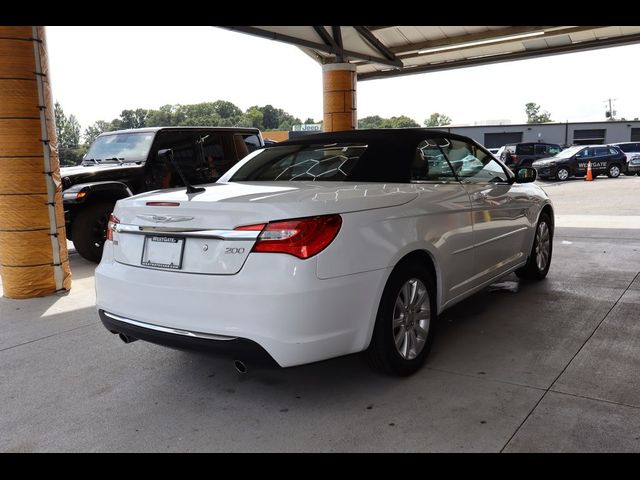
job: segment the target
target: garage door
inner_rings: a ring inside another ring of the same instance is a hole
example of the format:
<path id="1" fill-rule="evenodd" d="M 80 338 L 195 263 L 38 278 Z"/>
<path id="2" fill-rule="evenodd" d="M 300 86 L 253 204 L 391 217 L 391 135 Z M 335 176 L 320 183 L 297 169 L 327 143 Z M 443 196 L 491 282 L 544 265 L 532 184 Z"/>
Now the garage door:
<path id="1" fill-rule="evenodd" d="M 510 143 L 518 143 L 522 142 L 522 132 L 505 132 L 501 133 L 484 133 L 484 146 L 487 148 L 497 148 Z"/>
<path id="2" fill-rule="evenodd" d="M 604 144 L 605 134 L 605 129 L 586 129 L 584 130 L 574 130 L 574 137 L 573 144 L 578 145 L 600 144 Z"/>

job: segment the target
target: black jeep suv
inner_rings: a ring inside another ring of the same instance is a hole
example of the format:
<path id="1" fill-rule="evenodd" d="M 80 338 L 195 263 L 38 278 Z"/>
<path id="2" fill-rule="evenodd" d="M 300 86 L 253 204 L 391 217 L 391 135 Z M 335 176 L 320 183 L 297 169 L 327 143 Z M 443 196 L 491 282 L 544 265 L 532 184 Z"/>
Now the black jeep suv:
<path id="1" fill-rule="evenodd" d="M 531 167 L 533 161 L 543 158 L 551 157 L 559 153 L 562 149 L 560 145 L 540 142 L 522 142 L 524 143 L 510 144 L 505 145 L 500 159 L 508 166 L 514 170 L 520 167 Z"/>
<path id="2" fill-rule="evenodd" d="M 109 216 L 117 200 L 150 190 L 184 186 L 179 174 L 172 165 L 158 155 L 158 150 L 171 149 L 175 160 L 190 184 L 213 183 L 239 160 L 254 150 L 265 147 L 260 130 L 251 128 L 199 127 L 155 127 L 109 132 L 104 133 L 97 137 L 79 166 L 61 168 L 67 238 L 72 241 L 78 253 L 89 261 L 100 262 Z"/>

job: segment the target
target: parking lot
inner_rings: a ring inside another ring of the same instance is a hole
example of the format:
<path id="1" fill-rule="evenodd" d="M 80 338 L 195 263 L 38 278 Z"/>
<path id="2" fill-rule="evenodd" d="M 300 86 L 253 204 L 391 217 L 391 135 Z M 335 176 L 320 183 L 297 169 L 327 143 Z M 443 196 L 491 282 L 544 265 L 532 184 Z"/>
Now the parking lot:
<path id="1" fill-rule="evenodd" d="M 410 378 L 398 379 L 373 373 L 358 355 L 282 370 L 249 367 L 247 375 L 236 373 L 231 361 L 202 354 L 173 350 L 140 341 L 127 345 L 103 329 L 94 310 L 93 265 L 72 253 L 73 287 L 69 294 L 22 301 L 0 298 L 0 403 L 0 451 L 324 451 L 459 451 L 484 452 L 581 451 L 640 451 L 640 207 L 638 200 L 640 177 L 598 178 L 594 181 L 540 182 L 555 203 L 557 225 L 551 269 L 546 280 L 537 284 L 520 283 L 514 274 L 445 312 L 426 367 Z"/>

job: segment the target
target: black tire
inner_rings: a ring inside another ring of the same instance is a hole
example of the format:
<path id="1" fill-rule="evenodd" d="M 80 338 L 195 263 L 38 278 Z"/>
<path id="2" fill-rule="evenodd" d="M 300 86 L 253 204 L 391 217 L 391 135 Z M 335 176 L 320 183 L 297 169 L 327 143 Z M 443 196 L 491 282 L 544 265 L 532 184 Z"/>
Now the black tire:
<path id="1" fill-rule="evenodd" d="M 373 369 L 383 373 L 399 376 L 407 376 L 413 374 L 422 367 L 429 353 L 433 339 L 437 320 L 436 301 L 436 291 L 434 278 L 427 268 L 419 264 L 406 262 L 397 265 L 388 280 L 383 293 L 379 307 L 371 342 L 365 354 L 369 364 Z M 429 320 L 426 337 L 420 351 L 415 358 L 409 359 L 403 357 L 396 347 L 394 336 L 393 317 L 396 310 L 396 300 L 400 298 L 402 288 L 407 282 L 418 279 L 426 289 L 429 301 Z"/>
<path id="2" fill-rule="evenodd" d="M 539 281 L 546 277 L 549 270 L 552 256 L 553 246 L 553 232 L 551 220 L 548 214 L 544 212 L 542 212 L 539 218 L 534 235 L 534 242 L 526 265 L 515 271 L 516 275 L 522 279 Z M 537 248 L 540 241 L 540 226 L 543 222 L 546 226 L 549 237 L 549 242 L 548 257 L 543 268 L 539 268 L 538 261 Z"/>
<path id="3" fill-rule="evenodd" d="M 76 214 L 72 224 L 72 240 L 77 252 L 86 259 L 93 262 L 97 263 L 101 260 L 104 243 L 106 239 L 106 231 L 109 215 L 113 210 L 114 204 L 106 202 L 99 202 L 85 207 Z"/>
<path id="4" fill-rule="evenodd" d="M 621 170 L 620 166 L 617 164 L 614 164 L 610 165 L 607 171 L 607 176 L 610 178 L 617 178 L 620 176 Z"/>
<path id="5" fill-rule="evenodd" d="M 568 168 L 564 167 L 560 167 L 556 172 L 555 178 L 560 181 L 565 181 L 569 178 L 570 174 L 570 172 Z M 562 177 L 561 171 L 566 172 L 566 176 Z"/>

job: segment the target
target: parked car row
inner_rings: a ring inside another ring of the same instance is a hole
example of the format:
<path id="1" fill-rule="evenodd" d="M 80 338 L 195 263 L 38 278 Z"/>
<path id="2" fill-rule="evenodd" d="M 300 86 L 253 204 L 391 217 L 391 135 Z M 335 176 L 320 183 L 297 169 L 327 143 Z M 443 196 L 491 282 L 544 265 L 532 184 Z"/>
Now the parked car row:
<path id="1" fill-rule="evenodd" d="M 611 178 L 617 178 L 620 174 L 631 175 L 640 174 L 640 142 L 625 142 L 607 145 L 576 145 L 563 149 L 560 145 L 541 142 L 525 142 L 505 145 L 492 154 L 500 159 L 513 170 L 529 165 L 536 169 L 539 178 L 552 178 L 563 181 L 571 177 L 584 177 L 590 161 L 593 176 L 605 174 Z"/>

